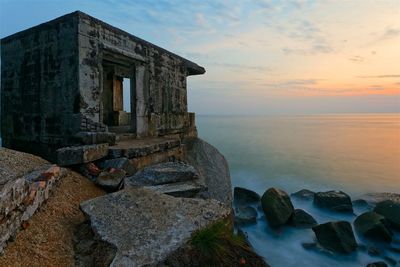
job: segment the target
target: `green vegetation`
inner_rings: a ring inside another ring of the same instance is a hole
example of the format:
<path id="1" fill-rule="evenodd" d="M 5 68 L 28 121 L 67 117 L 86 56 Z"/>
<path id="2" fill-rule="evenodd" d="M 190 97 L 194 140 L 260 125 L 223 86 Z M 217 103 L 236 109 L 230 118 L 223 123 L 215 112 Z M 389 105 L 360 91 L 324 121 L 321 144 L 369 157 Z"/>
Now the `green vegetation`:
<path id="1" fill-rule="evenodd" d="M 194 250 L 198 253 L 201 260 L 205 266 L 268 266 L 261 257 L 256 254 L 250 247 L 244 237 L 233 233 L 230 223 L 221 220 L 213 224 L 206 228 L 194 233 L 191 240 L 191 244 Z"/>

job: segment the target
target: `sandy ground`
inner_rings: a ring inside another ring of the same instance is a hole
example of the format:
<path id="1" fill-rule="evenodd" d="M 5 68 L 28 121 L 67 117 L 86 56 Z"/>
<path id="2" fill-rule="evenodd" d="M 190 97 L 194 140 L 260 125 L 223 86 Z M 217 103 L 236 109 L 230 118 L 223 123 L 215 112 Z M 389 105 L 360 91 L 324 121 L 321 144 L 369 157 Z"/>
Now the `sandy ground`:
<path id="1" fill-rule="evenodd" d="M 29 225 L 26 229 L 19 232 L 15 242 L 10 243 L 6 249 L 4 255 L 0 257 L 0 266 L 55 266 L 59 267 L 64 266 L 74 266 L 74 256 L 72 238 L 75 227 L 84 221 L 84 216 L 79 207 L 79 203 L 85 200 L 93 198 L 104 194 L 104 191 L 95 186 L 91 181 L 75 172 L 69 171 L 67 176 L 62 179 L 59 185 L 48 200 L 46 204 L 29 220 Z"/>

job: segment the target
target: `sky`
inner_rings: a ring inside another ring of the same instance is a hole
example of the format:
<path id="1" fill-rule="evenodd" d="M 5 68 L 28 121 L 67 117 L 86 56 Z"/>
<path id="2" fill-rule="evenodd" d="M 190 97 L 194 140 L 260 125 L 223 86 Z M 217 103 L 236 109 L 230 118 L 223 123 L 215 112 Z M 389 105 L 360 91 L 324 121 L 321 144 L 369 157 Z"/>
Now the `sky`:
<path id="1" fill-rule="evenodd" d="M 400 112 L 400 0 L 336 0 L 313 1 L 303 0 L 284 1 L 272 0 L 135 0 L 0 0 L 0 38 L 68 13 L 79 10 L 191 60 L 206 68 L 206 75 L 188 76 L 188 92 L 189 110 L 198 114 L 215 115 L 254 115 Z"/>

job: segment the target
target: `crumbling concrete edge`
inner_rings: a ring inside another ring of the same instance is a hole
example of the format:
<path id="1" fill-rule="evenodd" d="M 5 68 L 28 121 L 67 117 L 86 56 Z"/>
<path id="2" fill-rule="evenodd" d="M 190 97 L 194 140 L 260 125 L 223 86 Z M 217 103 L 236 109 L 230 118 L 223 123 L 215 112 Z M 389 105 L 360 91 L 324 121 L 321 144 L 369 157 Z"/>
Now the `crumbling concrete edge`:
<path id="1" fill-rule="evenodd" d="M 13 240 L 21 229 L 28 227 L 28 221 L 50 196 L 52 192 L 56 187 L 61 178 L 65 177 L 68 171 L 67 170 L 56 165 L 49 165 L 42 166 L 16 180 L 12 181 L 5 185 L 0 193 L 0 255 L 4 254 L 4 249 L 9 241 Z"/>

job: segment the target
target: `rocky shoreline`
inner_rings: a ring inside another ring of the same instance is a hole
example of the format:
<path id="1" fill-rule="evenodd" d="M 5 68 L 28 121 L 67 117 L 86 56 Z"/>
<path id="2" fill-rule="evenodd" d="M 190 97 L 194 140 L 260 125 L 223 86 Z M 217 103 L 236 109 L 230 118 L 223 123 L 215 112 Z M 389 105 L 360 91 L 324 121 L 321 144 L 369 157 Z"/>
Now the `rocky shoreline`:
<path id="1" fill-rule="evenodd" d="M 379 260 L 367 264 L 367 266 L 395 266 L 400 263 L 399 259 L 388 254 L 400 255 L 400 241 L 399 237 L 400 223 L 400 194 L 388 193 L 381 193 L 367 194 L 353 201 L 349 195 L 341 191 L 313 192 L 307 189 L 303 189 L 290 195 L 282 190 L 275 188 L 268 188 L 262 196 L 246 188 L 234 187 L 234 196 L 235 224 L 239 232 L 244 227 L 255 224 L 260 220 L 266 220 L 269 226 L 277 231 L 285 231 L 286 226 L 301 229 L 311 229 L 314 233 L 314 241 L 301 244 L 304 249 L 322 253 L 342 255 L 349 255 L 357 251 L 375 256 Z M 307 202 L 317 209 L 330 212 L 338 220 L 319 222 L 308 212 L 294 207 L 292 200 Z M 354 221 L 342 220 L 342 215 L 350 216 Z M 259 217 L 257 211 L 262 212 L 264 216 Z"/>

